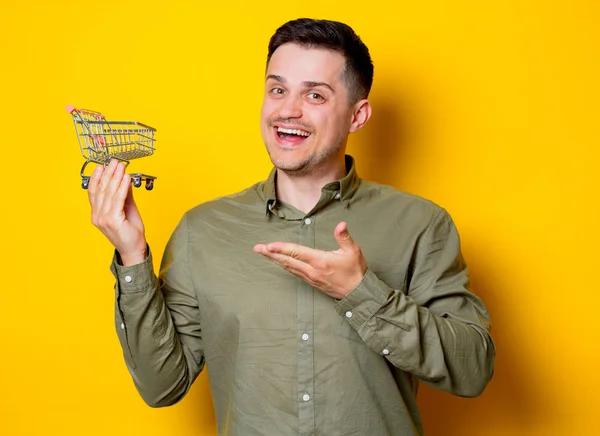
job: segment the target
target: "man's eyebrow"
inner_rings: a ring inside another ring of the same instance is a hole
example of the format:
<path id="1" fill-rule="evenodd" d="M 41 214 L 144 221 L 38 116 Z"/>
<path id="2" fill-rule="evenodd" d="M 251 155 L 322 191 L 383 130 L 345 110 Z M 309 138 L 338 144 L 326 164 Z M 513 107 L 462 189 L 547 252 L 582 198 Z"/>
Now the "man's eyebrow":
<path id="1" fill-rule="evenodd" d="M 322 87 L 328 88 L 331 92 L 335 92 L 331 86 L 325 82 L 311 81 L 304 81 L 303 80 L 302 85 L 307 88 Z M 269 75 L 266 77 L 266 81 L 267 80 L 271 79 L 283 84 L 287 81 L 282 76 L 276 75 Z"/>
<path id="2" fill-rule="evenodd" d="M 272 79 L 273 80 L 277 81 L 281 83 L 285 83 L 285 79 L 281 76 L 277 75 L 271 75 L 273 74 L 266 76 L 266 80 Z"/>
<path id="3" fill-rule="evenodd" d="M 335 92 L 331 86 L 325 82 L 303 81 L 305 82 L 302 82 L 303 86 L 307 87 L 308 88 L 320 87 L 324 87 L 328 88 L 331 92 Z"/>

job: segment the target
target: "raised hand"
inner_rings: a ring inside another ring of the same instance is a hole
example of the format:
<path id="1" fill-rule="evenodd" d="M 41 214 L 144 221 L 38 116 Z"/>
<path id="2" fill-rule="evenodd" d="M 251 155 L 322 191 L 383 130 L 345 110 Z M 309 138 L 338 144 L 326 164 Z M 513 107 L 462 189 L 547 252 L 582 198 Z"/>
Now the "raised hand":
<path id="1" fill-rule="evenodd" d="M 125 171 L 125 165 L 114 158 L 106 168 L 100 165 L 96 167 L 90 178 L 88 189 L 88 195 L 92 212 L 92 222 L 108 239 L 120 254 L 123 265 L 131 265 L 143 262 L 146 257 L 146 241 L 143 223 L 138 209 L 134 201 L 130 177 Z"/>

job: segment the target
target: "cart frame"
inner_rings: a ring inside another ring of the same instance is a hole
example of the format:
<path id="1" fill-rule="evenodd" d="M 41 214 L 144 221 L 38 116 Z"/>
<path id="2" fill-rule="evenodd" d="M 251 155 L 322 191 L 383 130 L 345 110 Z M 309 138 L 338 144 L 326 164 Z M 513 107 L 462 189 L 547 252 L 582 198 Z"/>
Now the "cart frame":
<path id="1" fill-rule="evenodd" d="M 111 159 L 120 160 L 127 167 L 131 160 L 149 156 L 155 152 L 155 128 L 136 121 L 109 121 L 99 112 L 86 109 L 77 109 L 68 104 L 67 111 L 72 115 L 82 156 L 86 159 L 81 169 L 80 174 L 82 181 L 82 188 L 87 189 L 89 182 L 90 176 L 85 175 L 85 168 L 92 162 L 106 167 Z M 155 178 L 157 177 L 141 173 L 135 173 L 130 175 L 134 186 L 139 188 L 144 180 L 146 190 L 153 190 Z"/>

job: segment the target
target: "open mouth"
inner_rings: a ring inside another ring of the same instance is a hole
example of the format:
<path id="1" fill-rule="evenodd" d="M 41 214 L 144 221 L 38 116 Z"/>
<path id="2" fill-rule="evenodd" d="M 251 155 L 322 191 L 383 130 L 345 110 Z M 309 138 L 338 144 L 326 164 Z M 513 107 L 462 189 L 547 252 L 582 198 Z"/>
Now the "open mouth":
<path id="1" fill-rule="evenodd" d="M 296 145 L 301 143 L 311 136 L 310 132 L 300 129 L 295 129 L 280 127 L 275 127 L 275 134 L 278 139 L 278 142 L 286 144 L 292 144 Z"/>

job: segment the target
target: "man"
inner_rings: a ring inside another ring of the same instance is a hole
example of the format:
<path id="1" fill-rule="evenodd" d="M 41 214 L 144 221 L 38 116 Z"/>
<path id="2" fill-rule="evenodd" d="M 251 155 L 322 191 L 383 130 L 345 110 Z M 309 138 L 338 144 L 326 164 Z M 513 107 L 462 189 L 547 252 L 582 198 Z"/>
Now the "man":
<path id="1" fill-rule="evenodd" d="M 96 168 L 88 188 L 94 222 L 116 248 L 112 269 L 116 279 L 116 326 L 128 368 L 143 399 L 152 407 L 170 406 L 183 398 L 206 363 L 220 435 L 417 435 L 424 434 L 415 399 L 419 381 L 460 396 L 478 396 L 492 377 L 495 348 L 489 333 L 489 317 L 483 304 L 468 288 L 468 274 L 460 253 L 459 238 L 449 214 L 432 202 L 360 179 L 352 157 L 345 154 L 348 135 L 362 128 L 372 115 L 368 98 L 374 70 L 367 48 L 348 26 L 338 22 L 301 19 L 284 24 L 270 40 L 261 121 L 262 135 L 274 167 L 268 178 L 242 192 L 202 204 L 185 213 L 169 241 L 158 276 L 153 272 L 150 248 L 145 239 L 142 221 L 133 199 L 129 178 L 121 164 L 111 163 L 106 169 Z"/>

